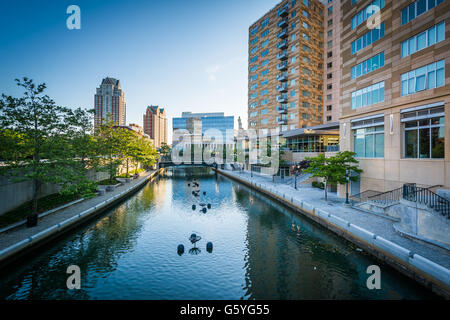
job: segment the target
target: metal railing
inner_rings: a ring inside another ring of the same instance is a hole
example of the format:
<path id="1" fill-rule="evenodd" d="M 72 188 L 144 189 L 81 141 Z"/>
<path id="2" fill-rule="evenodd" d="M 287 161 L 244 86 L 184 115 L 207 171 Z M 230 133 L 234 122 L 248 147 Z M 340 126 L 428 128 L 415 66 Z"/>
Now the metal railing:
<path id="1" fill-rule="evenodd" d="M 428 188 L 415 187 L 408 190 L 408 192 L 403 194 L 403 199 L 423 204 L 435 211 L 439 213 L 445 217 L 450 218 L 450 201 L 440 196 L 432 191 Z"/>
<path id="2" fill-rule="evenodd" d="M 381 192 L 372 190 L 366 190 L 366 191 L 353 195 L 352 195 L 348 198 L 354 202 L 366 202 L 369 197 L 374 196 L 381 194 Z"/>
<path id="3" fill-rule="evenodd" d="M 439 213 L 445 217 L 450 218 L 450 201 L 447 199 L 442 197 L 430 190 L 439 186 L 423 187 L 418 187 L 414 184 L 406 184 L 401 187 L 390 191 L 370 195 L 370 193 L 375 193 L 375 191 L 369 190 L 357 195 L 350 197 L 355 198 L 360 202 L 369 201 L 379 205 L 386 206 L 399 203 L 402 198 L 408 201 L 424 204 L 430 209 Z"/>

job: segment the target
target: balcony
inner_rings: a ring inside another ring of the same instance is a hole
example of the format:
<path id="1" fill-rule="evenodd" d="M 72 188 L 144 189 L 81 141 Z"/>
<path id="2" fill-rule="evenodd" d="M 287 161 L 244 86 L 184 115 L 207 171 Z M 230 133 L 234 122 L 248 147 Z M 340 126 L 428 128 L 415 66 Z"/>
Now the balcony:
<path id="1" fill-rule="evenodd" d="M 276 97 L 277 102 L 282 103 L 287 103 L 288 99 L 287 95 L 285 94 L 283 94 Z"/>
<path id="2" fill-rule="evenodd" d="M 282 41 L 277 44 L 277 49 L 281 49 L 282 50 L 287 49 L 288 45 L 288 41 L 286 40 Z"/>
<path id="3" fill-rule="evenodd" d="M 287 37 L 288 35 L 288 29 L 286 28 L 284 29 L 276 35 L 278 36 L 276 37 L 283 39 Z"/>
<path id="4" fill-rule="evenodd" d="M 280 17 L 284 17 L 288 15 L 288 7 L 286 6 L 284 7 L 279 10 L 278 9 L 278 14 Z"/>
<path id="5" fill-rule="evenodd" d="M 288 80 L 288 73 L 284 72 L 280 74 L 276 77 L 278 81 L 283 82 Z"/>
<path id="6" fill-rule="evenodd" d="M 283 62 L 278 64 L 277 66 L 277 70 L 282 71 L 287 70 L 288 65 L 287 61 L 285 61 Z"/>
<path id="7" fill-rule="evenodd" d="M 280 60 L 286 60 L 288 57 L 288 51 L 286 50 L 283 51 L 277 54 L 277 59 Z"/>
<path id="8" fill-rule="evenodd" d="M 276 111 L 280 114 L 286 114 L 288 109 L 288 108 L 287 104 L 282 104 L 279 106 L 277 106 Z"/>
<path id="9" fill-rule="evenodd" d="M 278 119 L 277 118 L 277 123 L 282 125 L 286 125 L 288 121 L 287 118 L 282 117 Z"/>
<path id="10" fill-rule="evenodd" d="M 284 19 L 282 20 L 277 23 L 277 27 L 284 28 L 288 26 L 288 19 Z"/>
<path id="11" fill-rule="evenodd" d="M 278 92 L 283 92 L 281 93 L 287 92 L 288 88 L 287 89 L 287 85 L 278 85 L 276 88 Z"/>

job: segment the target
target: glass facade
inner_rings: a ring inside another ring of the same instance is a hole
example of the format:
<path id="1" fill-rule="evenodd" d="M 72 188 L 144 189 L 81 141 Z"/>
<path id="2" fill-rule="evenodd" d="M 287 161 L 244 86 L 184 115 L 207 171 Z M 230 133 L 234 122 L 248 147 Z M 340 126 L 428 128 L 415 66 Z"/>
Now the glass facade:
<path id="1" fill-rule="evenodd" d="M 445 158 L 445 122 L 444 107 L 439 107 L 404 113 L 402 115 L 402 120 L 404 132 L 404 158 L 434 158 L 441 159 Z"/>
<path id="2" fill-rule="evenodd" d="M 351 93 L 351 109 L 355 109 L 375 104 L 384 101 L 384 91 L 385 85 L 384 81 L 379 83 L 378 83 Z"/>
<path id="3" fill-rule="evenodd" d="M 202 134 L 204 134 L 206 130 L 211 129 L 217 129 L 221 131 L 225 138 L 226 129 L 234 130 L 234 116 L 207 116 L 206 114 L 201 114 L 197 117 L 201 119 L 202 129 Z M 187 117 L 183 117 L 177 118 L 174 117 L 172 121 L 173 129 L 174 131 L 178 129 L 187 129 L 186 123 Z M 200 116 L 202 115 L 206 115 L 206 116 Z"/>
<path id="4" fill-rule="evenodd" d="M 369 31 L 365 34 L 356 40 L 352 42 L 352 54 L 354 54 L 360 50 L 366 47 L 380 39 L 384 37 L 385 33 L 385 23 L 383 22 L 378 26 Z"/>
<path id="5" fill-rule="evenodd" d="M 441 60 L 439 61 L 422 67 L 403 74 L 401 76 L 401 95 L 404 96 L 415 93 L 421 91 L 435 88 L 440 87 L 445 85 L 445 60 Z"/>
<path id="6" fill-rule="evenodd" d="M 420 15 L 432 9 L 438 5 L 445 1 L 446 0 L 419 0 L 411 4 L 402 10 L 401 17 L 402 21 L 402 25 L 404 25 L 411 21 Z"/>
<path id="7" fill-rule="evenodd" d="M 402 58 L 403 58 L 416 52 L 426 48 L 444 40 L 445 38 L 445 21 L 438 24 L 421 33 L 402 42 L 401 49 L 401 54 Z"/>
<path id="8" fill-rule="evenodd" d="M 286 138 L 286 145 L 291 151 L 296 152 L 325 152 L 328 150 L 328 146 L 335 146 L 339 145 L 339 135 L 309 135 L 307 136 L 302 136 L 291 138 Z"/>
<path id="9" fill-rule="evenodd" d="M 384 52 L 381 52 L 373 57 L 353 67 L 352 68 L 352 79 L 358 78 L 359 77 L 376 70 L 384 66 L 385 60 Z"/>
<path id="10" fill-rule="evenodd" d="M 353 141 L 353 150 L 356 154 L 356 157 L 365 158 L 384 158 L 384 116 L 379 116 L 381 117 L 365 120 L 357 120 L 352 123 Z"/>
<path id="11" fill-rule="evenodd" d="M 356 28 L 358 26 L 368 19 L 374 14 L 384 8 L 385 4 L 385 0 L 374 0 L 362 10 L 352 18 L 352 29 Z"/>

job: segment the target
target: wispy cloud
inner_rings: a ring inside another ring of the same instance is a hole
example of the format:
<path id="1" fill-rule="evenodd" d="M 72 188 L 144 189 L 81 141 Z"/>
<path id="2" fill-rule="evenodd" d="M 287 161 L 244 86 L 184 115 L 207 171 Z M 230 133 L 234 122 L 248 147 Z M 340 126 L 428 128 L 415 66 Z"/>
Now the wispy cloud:
<path id="1" fill-rule="evenodd" d="M 218 72 L 222 69 L 222 66 L 220 65 L 213 65 L 215 66 L 208 67 L 205 71 L 208 76 L 208 79 L 212 81 L 215 81 L 217 79 L 216 76 Z"/>

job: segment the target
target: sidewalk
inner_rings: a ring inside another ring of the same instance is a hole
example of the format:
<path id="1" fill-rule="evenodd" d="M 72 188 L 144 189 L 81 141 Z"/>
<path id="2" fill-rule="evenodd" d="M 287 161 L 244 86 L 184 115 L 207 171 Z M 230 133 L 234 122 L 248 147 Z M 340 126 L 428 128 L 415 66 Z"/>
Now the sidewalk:
<path id="1" fill-rule="evenodd" d="M 57 211 L 39 219 L 37 227 L 28 228 L 25 226 L 21 226 L 5 232 L 0 233 L 0 251 L 19 242 L 29 238 L 47 229 L 60 223 L 102 203 L 106 200 L 118 195 L 129 188 L 131 188 L 150 178 L 157 170 L 148 171 L 148 172 L 136 179 L 117 187 L 114 191 L 108 192 L 101 196 L 97 196 L 91 199 L 88 199 L 61 210 Z"/>
<path id="2" fill-rule="evenodd" d="M 298 201 L 304 201 L 311 204 L 317 209 L 321 209 L 362 228 L 367 230 L 432 261 L 450 270 L 450 252 L 442 248 L 429 244 L 409 239 L 402 236 L 395 231 L 393 225 L 393 221 L 385 218 L 360 211 L 344 205 L 345 199 L 340 198 L 334 193 L 328 193 L 328 202 L 324 201 L 324 191 L 320 189 L 314 188 L 309 184 L 303 184 L 297 183 L 297 190 L 291 185 L 285 184 L 278 179 L 274 184 L 272 178 L 253 174 L 253 178 L 248 171 L 241 172 L 224 170 L 225 173 L 250 182 L 260 184 L 262 188 L 283 195 L 287 200 L 292 198 Z"/>

